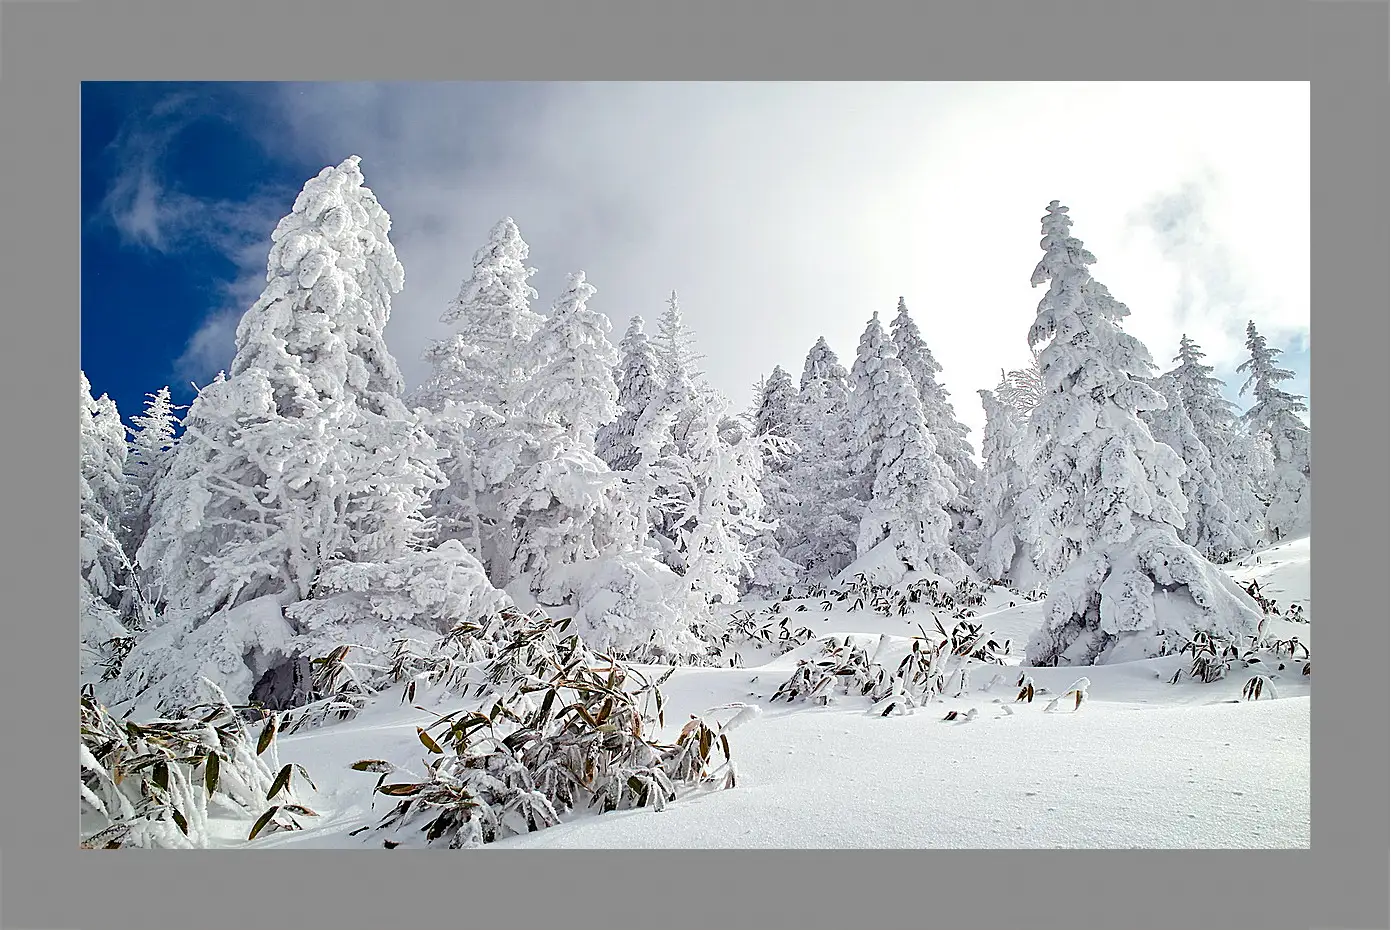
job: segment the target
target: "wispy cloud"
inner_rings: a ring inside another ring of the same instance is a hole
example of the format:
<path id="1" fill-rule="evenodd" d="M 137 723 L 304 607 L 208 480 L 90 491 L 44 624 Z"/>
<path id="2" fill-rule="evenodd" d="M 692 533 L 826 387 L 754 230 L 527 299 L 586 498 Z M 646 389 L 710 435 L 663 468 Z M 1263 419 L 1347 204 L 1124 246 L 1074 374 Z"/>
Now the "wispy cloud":
<path id="1" fill-rule="evenodd" d="M 228 364 L 233 356 L 235 331 L 240 318 L 263 288 L 269 237 L 277 219 L 287 208 L 286 191 L 265 189 L 242 201 L 197 196 L 182 188 L 168 173 L 167 154 L 182 132 L 201 120 L 222 118 L 208 98 L 191 92 L 174 92 L 160 99 L 149 111 L 123 125 L 107 151 L 114 169 L 96 221 L 112 226 L 125 246 L 170 255 L 185 255 L 201 251 L 219 256 L 232 264 L 231 274 L 213 281 L 215 300 L 172 369 L 174 381 L 204 380 Z"/>
<path id="2" fill-rule="evenodd" d="M 1025 336 L 1040 295 L 1027 281 L 1038 256 L 1039 216 L 1054 197 L 1072 206 L 1077 232 L 1099 256 L 1097 275 L 1133 310 L 1130 327 L 1165 365 L 1184 330 L 1201 340 L 1213 363 L 1230 370 L 1241 359 L 1245 319 L 1261 320 L 1273 340 L 1297 348 L 1308 333 L 1308 97 L 1306 84 L 602 84 L 282 85 L 256 128 L 268 151 L 317 167 L 361 154 L 366 179 L 393 218 L 392 238 L 407 274 L 386 335 L 408 381 L 422 378 L 421 350 L 444 329 L 438 321 L 492 224 L 503 215 L 515 216 L 530 245 L 543 312 L 569 272 L 583 269 L 599 291 L 593 303 L 620 328 L 633 313 L 655 317 L 672 289 L 678 289 L 713 383 L 738 403 L 774 364 L 799 371 L 807 348 L 823 334 L 848 364 L 869 314 L 889 314 L 902 294 L 923 327 L 963 421 L 978 430 L 983 417 L 973 393 L 1028 357 Z M 125 199 L 128 228 L 169 230 L 186 221 L 166 186 L 152 188 L 144 208 L 137 184 Z M 184 353 L 189 365 L 208 365 L 230 341 L 236 302 L 213 314 Z M 263 270 L 268 223 L 255 252 L 248 246 L 246 283 Z M 290 208 L 289 197 L 268 208 L 270 221 Z"/>

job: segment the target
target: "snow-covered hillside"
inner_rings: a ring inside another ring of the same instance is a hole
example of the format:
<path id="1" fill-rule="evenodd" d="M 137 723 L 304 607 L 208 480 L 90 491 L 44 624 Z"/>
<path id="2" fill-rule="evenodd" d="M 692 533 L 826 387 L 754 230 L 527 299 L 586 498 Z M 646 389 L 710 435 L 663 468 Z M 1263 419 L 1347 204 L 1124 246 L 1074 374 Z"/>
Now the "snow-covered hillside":
<path id="1" fill-rule="evenodd" d="M 1299 662 L 1269 671 L 1275 700 L 1241 700 L 1250 669 L 1209 684 L 1190 678 L 1191 656 L 1171 656 L 1097 667 L 1028 669 L 1039 691 L 1032 702 L 1016 702 L 1018 668 L 977 673 L 966 694 L 942 699 L 907 716 L 871 715 L 867 697 L 837 696 L 827 707 L 773 702 L 772 694 L 814 642 L 775 657 L 745 649 L 742 668 L 679 667 L 665 685 L 669 738 L 692 713 L 731 703 L 752 704 L 762 712 L 730 734 L 739 777 L 737 787 L 688 795 L 664 810 L 577 815 L 554 827 L 488 844 L 489 848 L 684 848 L 689 847 L 894 848 L 1305 848 L 1310 842 L 1309 762 L 1310 680 Z M 357 759 L 385 759 L 409 773 L 421 774 L 426 756 L 415 729 L 463 705 L 418 692 L 414 708 L 402 704 L 399 690 L 381 695 L 358 718 L 279 739 L 280 757 L 304 764 L 320 790 L 310 803 L 320 815 L 300 832 L 277 833 L 250 845 L 271 848 L 381 848 L 384 836 L 371 829 L 391 799 L 371 795 L 376 776 L 349 769 Z M 746 605 L 767 618 L 787 614 L 819 635 L 910 636 L 932 613 L 923 607 L 902 618 L 801 599 Z M 1310 540 L 1294 540 L 1226 567 L 1242 584 L 1255 578 L 1283 613 L 1289 603 L 1300 603 L 1308 620 Z M 1040 606 L 996 589 L 976 620 L 1000 643 L 1010 639 L 1012 663 L 1040 620 Z M 1071 699 L 1049 713 L 1046 706 L 1084 673 L 1090 681 L 1086 701 L 1074 711 Z M 1311 625 L 1269 617 L 1270 634 L 1309 643 Z M 220 844 L 243 845 L 246 824 L 226 822 Z"/>

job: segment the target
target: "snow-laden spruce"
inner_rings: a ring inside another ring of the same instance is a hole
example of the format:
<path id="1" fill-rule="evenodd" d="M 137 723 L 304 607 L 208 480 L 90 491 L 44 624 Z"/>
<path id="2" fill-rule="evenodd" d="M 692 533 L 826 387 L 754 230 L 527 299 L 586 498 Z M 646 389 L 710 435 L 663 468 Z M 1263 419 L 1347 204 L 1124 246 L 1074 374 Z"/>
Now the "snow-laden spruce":
<path id="1" fill-rule="evenodd" d="M 79 620 L 81 655 L 80 674 L 83 684 L 98 681 L 120 660 L 113 647 L 130 634 L 122 623 L 123 603 L 131 580 L 129 563 L 118 536 L 124 504 L 124 468 L 127 452 L 125 433 L 116 405 L 106 394 L 94 400 L 86 373 L 80 373 L 79 420 Z"/>
<path id="2" fill-rule="evenodd" d="M 1250 356 L 1237 370 L 1249 374 L 1240 394 L 1251 394 L 1254 404 L 1243 416 L 1244 421 L 1269 441 L 1273 460 L 1268 486 L 1269 504 L 1266 513 L 1266 523 L 1275 541 L 1310 533 L 1311 525 L 1310 430 L 1299 415 L 1308 409 L 1303 397 L 1283 391 L 1277 385 L 1295 377 L 1292 371 L 1278 367 L 1277 362 L 1283 351 L 1270 346 L 1251 320 L 1247 327 L 1247 346 Z"/>
<path id="3" fill-rule="evenodd" d="M 1247 551 L 1239 532 L 1237 519 L 1225 502 L 1223 486 L 1212 465 L 1212 456 L 1199 438 L 1175 380 L 1171 375 L 1157 379 L 1156 386 L 1165 397 L 1166 407 L 1145 412 L 1143 417 L 1156 441 L 1167 445 L 1180 455 L 1186 466 L 1179 484 L 1187 505 L 1180 537 L 1210 561 L 1222 565 Z"/>
<path id="4" fill-rule="evenodd" d="M 800 451 L 794 456 L 788 473 L 789 493 L 796 501 L 796 508 L 785 516 L 780 538 L 785 541 L 784 553 L 792 561 L 805 567 L 806 577 L 823 578 L 835 576 L 855 559 L 860 519 L 866 502 L 856 494 L 857 478 L 852 466 L 849 375 L 823 336 L 818 338 L 805 359 L 791 435 Z"/>
<path id="5" fill-rule="evenodd" d="M 925 421 L 915 385 L 897 355 L 896 346 L 883 330 L 876 311 L 866 327 L 852 371 L 851 410 L 855 430 L 856 468 L 870 481 L 870 497 L 861 520 L 857 551 L 861 557 L 885 541 L 914 569 L 926 568 L 949 580 L 958 581 L 967 577 L 966 564 L 949 548 L 953 520 L 947 509 L 955 496 L 955 489 Z"/>
<path id="6" fill-rule="evenodd" d="M 125 469 L 126 489 L 126 508 L 123 538 L 128 552 L 137 552 L 147 532 L 158 480 L 168 466 L 176 440 L 178 420 L 167 386 L 154 393 L 148 394 L 144 412 L 131 418 L 133 426 Z"/>
<path id="7" fill-rule="evenodd" d="M 1214 561 L 1225 561 L 1219 548 L 1209 551 L 1201 542 L 1206 524 L 1224 524 L 1235 538 L 1226 558 L 1252 551 L 1264 535 L 1264 505 L 1259 498 L 1261 480 L 1264 472 L 1257 449 L 1252 446 L 1236 416 L 1236 406 L 1223 395 L 1224 382 L 1214 376 L 1214 367 L 1202 363 L 1206 353 L 1186 334 L 1181 337 L 1178 355 L 1172 360 L 1180 363 L 1166 375 L 1177 388 L 1197 440 L 1208 451 L 1215 480 L 1213 491 L 1231 515 L 1229 521 L 1219 512 L 1209 516 L 1203 514 L 1203 503 L 1199 499 L 1197 520 L 1188 519 L 1183 537 Z M 1223 533 L 1208 533 L 1208 539 L 1221 540 Z M 1189 494 L 1190 517 L 1194 513 L 1195 502 Z"/>
<path id="8" fill-rule="evenodd" d="M 438 411 L 446 401 L 479 402 L 505 412 L 531 373 L 526 345 L 542 325 L 542 317 L 530 308 L 538 295 L 528 282 L 535 270 L 526 264 L 530 250 L 512 217 L 505 217 L 493 226 L 487 243 L 474 253 L 471 274 L 465 279 L 458 294 L 441 316 L 441 322 L 454 330 L 450 337 L 432 342 L 425 354 L 432 372 L 413 396 L 413 402 Z"/>
<path id="9" fill-rule="evenodd" d="M 975 489 L 976 506 L 979 522 L 979 542 L 972 562 L 988 581 L 1007 581 L 1016 586 L 1028 587 L 1032 573 L 1028 571 L 1027 553 L 1018 524 L 1017 500 L 1029 484 L 1021 463 L 1023 432 L 1014 408 L 1004 403 L 990 390 L 979 391 L 986 416 L 982 446 L 984 468 Z"/>
<path id="10" fill-rule="evenodd" d="M 689 380 L 696 391 L 702 388 L 699 363 L 704 358 L 694 349 L 695 336 L 686 325 L 677 294 L 674 290 L 667 302 L 667 308 L 659 318 L 657 333 L 653 342 L 661 369 L 660 378 L 663 384 L 667 384 L 674 375 Z"/>
<path id="11" fill-rule="evenodd" d="M 754 428 L 757 435 L 769 435 L 787 437 L 791 435 L 797 402 L 797 390 L 789 373 L 778 364 L 762 384 L 761 394 L 754 419 Z"/>
<path id="12" fill-rule="evenodd" d="M 979 474 L 974 451 L 967 437 L 970 431 L 957 417 L 948 392 L 938 379 L 942 367 L 927 345 L 918 326 L 910 315 L 904 299 L 900 296 L 896 315 L 891 324 L 892 338 L 898 350 L 898 356 L 916 387 L 923 410 L 924 421 L 937 446 L 939 454 L 949 471 L 947 476 L 957 491 L 949 507 L 959 525 L 971 514 L 970 491 Z"/>
<path id="13" fill-rule="evenodd" d="M 614 420 L 618 413 L 618 391 L 612 372 L 620 357 L 608 338 L 612 328 L 607 316 L 589 309 L 587 303 L 597 291 L 580 271 L 569 276 L 564 292 L 557 298 L 548 317 L 529 343 L 531 379 L 520 392 L 528 419 L 539 424 L 555 424 L 563 428 L 573 447 L 593 453 L 598 429 Z"/>
<path id="14" fill-rule="evenodd" d="M 388 563 L 421 548 L 430 535 L 425 511 L 430 495 L 445 483 L 437 463 L 442 454 L 402 400 L 402 376 L 383 339 L 392 295 L 402 288 L 404 272 L 389 239 L 390 218 L 367 187 L 356 155 L 310 179 L 272 235 L 265 290 L 237 327 L 237 350 L 228 375 L 203 388 L 191 406 L 138 559 L 156 581 L 174 624 L 159 641 L 143 641 L 132 654 L 122 683 L 125 700 L 140 697 L 167 709 L 190 696 L 194 655 L 217 666 L 213 680 L 248 685 L 261 670 L 247 665 L 243 657 L 270 650 L 299 632 L 278 615 L 279 608 L 311 597 L 323 570 L 339 562 Z M 237 621 L 236 607 L 274 602 L 257 624 Z M 311 649 L 328 643 L 300 637 L 295 648 Z M 235 701 L 247 696 L 237 688 L 227 690 Z"/>
<path id="15" fill-rule="evenodd" d="M 489 574 L 500 587 L 524 578 L 528 591 L 546 605 L 567 604 L 583 580 L 583 564 L 631 543 L 626 533 L 632 522 L 623 480 L 594 453 L 597 429 L 615 415 L 617 390 L 611 373 L 619 356 L 606 337 L 611 328 L 607 317 L 587 307 L 596 290 L 580 272 L 571 275 L 540 330 L 530 340 L 523 365 L 535 374 L 519 392 L 505 430 L 483 434 L 485 475 L 494 539 Z"/>
<path id="16" fill-rule="evenodd" d="M 803 569 L 785 556 L 793 541 L 788 534 L 795 522 L 799 504 L 791 482 L 791 471 L 800 453 L 799 447 L 791 437 L 797 426 L 798 392 L 789 373 L 779 365 L 758 387 L 755 408 L 752 414 L 753 432 L 761 445 L 763 457 L 763 475 L 759 489 L 764 503 L 763 518 L 770 526 L 750 544 L 752 567 L 747 590 L 763 594 L 782 591 L 800 579 Z"/>
<path id="17" fill-rule="evenodd" d="M 614 471 L 628 471 L 638 464 L 640 456 L 632 441 L 638 420 L 661 388 L 658 360 L 654 349 L 644 330 L 644 322 L 642 316 L 633 316 L 619 347 L 621 360 L 614 374 L 618 393 L 618 411 L 615 419 L 599 429 L 596 438 L 596 451 Z"/>
<path id="18" fill-rule="evenodd" d="M 1152 656 L 1177 648 L 1200 630 L 1234 640 L 1256 632 L 1260 611 L 1227 575 L 1178 538 L 1186 505 L 1179 483 L 1185 467 L 1177 452 L 1153 439 L 1140 414 L 1163 406 L 1165 400 L 1144 381 L 1153 366 L 1145 346 L 1118 325 L 1130 311 L 1090 276 L 1094 256 L 1072 234 L 1068 208 L 1053 200 L 1042 222 L 1044 256 L 1033 273 L 1032 285 L 1049 285 L 1029 334 L 1030 345 L 1044 345 L 1040 356 L 1045 392 L 1029 423 L 1034 488 L 1027 494 L 1030 533 L 1039 540 L 1043 561 L 1062 561 L 1064 570 L 1049 583 L 1043 625 L 1027 645 L 1026 658 L 1033 665 L 1081 665 Z"/>

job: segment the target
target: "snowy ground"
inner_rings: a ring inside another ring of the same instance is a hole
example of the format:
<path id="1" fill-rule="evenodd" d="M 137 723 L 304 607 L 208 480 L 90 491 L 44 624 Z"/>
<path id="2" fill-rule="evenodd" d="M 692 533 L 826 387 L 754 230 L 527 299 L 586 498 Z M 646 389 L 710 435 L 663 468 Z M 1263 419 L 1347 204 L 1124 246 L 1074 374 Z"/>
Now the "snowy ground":
<path id="1" fill-rule="evenodd" d="M 1300 674 L 1302 662 L 1273 672 L 1276 700 L 1240 701 L 1249 672 L 1207 685 L 1187 678 L 1188 658 L 1178 656 L 1099 667 L 1028 670 L 1042 694 L 1032 703 L 1015 703 L 1017 669 L 977 670 L 967 693 L 898 718 L 870 715 L 866 698 L 840 697 L 828 707 L 773 704 L 769 696 L 815 644 L 778 656 L 741 649 L 742 668 L 680 668 L 664 686 L 670 737 L 692 713 L 732 702 L 755 704 L 763 713 L 730 734 L 740 781 L 736 788 L 687 796 L 665 810 L 573 816 L 560 825 L 485 848 L 1007 848 L 1305 848 L 1310 842 L 1309 764 L 1310 678 Z M 435 715 L 401 704 L 399 693 L 389 691 L 354 720 L 280 738 L 280 758 L 305 764 L 320 790 L 308 801 L 322 814 L 303 831 L 258 838 L 255 848 L 381 848 L 381 837 L 370 830 L 347 834 L 376 822 L 391 801 L 371 794 L 377 776 L 349 770 L 356 759 L 384 759 L 419 774 L 424 753 L 414 728 L 432 723 Z M 1292 601 L 1310 618 L 1308 538 L 1280 545 L 1227 568 L 1242 585 L 1255 578 L 1283 612 Z M 826 613 L 819 599 L 781 603 L 779 612 L 820 635 L 858 633 L 910 637 L 930 613 L 885 617 L 838 602 Z M 999 643 L 1010 640 L 1010 662 L 1017 664 L 1042 608 L 998 589 L 976 617 Z M 1047 703 L 1084 673 L 1092 683 L 1079 711 L 1046 712 Z M 1310 624 L 1270 619 L 1268 632 L 1310 644 Z M 243 845 L 246 825 L 228 822 L 220 832 L 225 846 Z M 418 694 L 416 703 L 442 714 L 458 705 Z M 749 603 L 765 622 L 769 603 Z M 1169 681 L 1180 667 L 1186 671 L 1177 685 Z"/>

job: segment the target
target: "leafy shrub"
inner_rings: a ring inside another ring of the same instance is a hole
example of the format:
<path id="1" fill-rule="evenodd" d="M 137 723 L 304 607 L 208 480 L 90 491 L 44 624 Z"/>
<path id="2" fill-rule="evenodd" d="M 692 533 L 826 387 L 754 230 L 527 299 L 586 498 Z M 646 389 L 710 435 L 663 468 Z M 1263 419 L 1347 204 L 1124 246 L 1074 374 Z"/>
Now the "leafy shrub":
<path id="1" fill-rule="evenodd" d="M 214 700 L 191 709 L 188 716 L 138 723 L 116 720 L 87 688 L 81 696 L 81 807 L 84 815 L 100 820 L 104 826 L 83 840 L 82 847 L 109 849 L 130 846 L 157 848 L 200 848 L 207 847 L 209 810 L 248 820 L 260 814 L 248 838 L 268 831 L 301 829 L 295 816 L 317 816 L 301 802 L 291 781 L 296 771 L 307 781 L 308 775 L 299 765 L 280 765 L 275 745 L 278 717 L 269 716 L 258 738 L 252 738 L 243 719 L 219 688 L 207 681 Z"/>

